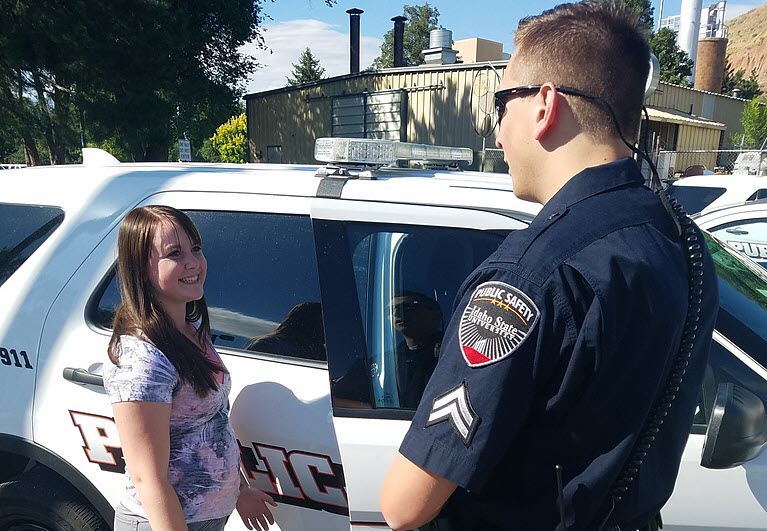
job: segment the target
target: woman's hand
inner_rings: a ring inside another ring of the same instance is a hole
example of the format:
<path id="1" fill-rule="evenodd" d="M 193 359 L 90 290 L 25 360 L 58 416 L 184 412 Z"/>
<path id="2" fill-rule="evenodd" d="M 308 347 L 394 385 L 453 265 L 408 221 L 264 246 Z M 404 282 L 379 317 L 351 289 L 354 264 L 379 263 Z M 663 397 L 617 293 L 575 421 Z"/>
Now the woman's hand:
<path id="1" fill-rule="evenodd" d="M 236 506 L 238 513 L 248 530 L 264 531 L 268 530 L 270 524 L 274 524 L 274 518 L 268 505 L 274 506 L 278 506 L 269 495 L 257 488 L 246 485 L 241 485 L 240 492 Z"/>

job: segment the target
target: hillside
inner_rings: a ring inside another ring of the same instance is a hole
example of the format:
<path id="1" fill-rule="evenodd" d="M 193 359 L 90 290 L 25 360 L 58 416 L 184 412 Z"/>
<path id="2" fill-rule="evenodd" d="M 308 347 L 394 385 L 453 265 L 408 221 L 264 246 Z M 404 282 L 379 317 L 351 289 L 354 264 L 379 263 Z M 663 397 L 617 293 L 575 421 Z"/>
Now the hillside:
<path id="1" fill-rule="evenodd" d="M 767 3 L 764 4 L 727 22 L 728 38 L 727 52 L 734 71 L 744 68 L 748 77 L 752 68 L 756 67 L 760 85 L 763 89 L 767 88 Z"/>

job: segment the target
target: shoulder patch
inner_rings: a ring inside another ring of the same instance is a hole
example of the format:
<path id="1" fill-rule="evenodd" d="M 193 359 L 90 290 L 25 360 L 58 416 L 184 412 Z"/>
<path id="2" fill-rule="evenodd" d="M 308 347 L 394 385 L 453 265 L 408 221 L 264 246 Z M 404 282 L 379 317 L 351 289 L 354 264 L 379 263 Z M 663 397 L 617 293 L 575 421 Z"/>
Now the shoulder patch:
<path id="1" fill-rule="evenodd" d="M 530 332 L 536 326 L 540 313 L 534 302 L 522 291 L 506 283 L 495 281 L 480 284 L 475 290 L 461 317 L 458 333 L 460 346 L 465 360 L 470 367 L 479 367 L 498 362 L 508 357 L 523 343 Z"/>

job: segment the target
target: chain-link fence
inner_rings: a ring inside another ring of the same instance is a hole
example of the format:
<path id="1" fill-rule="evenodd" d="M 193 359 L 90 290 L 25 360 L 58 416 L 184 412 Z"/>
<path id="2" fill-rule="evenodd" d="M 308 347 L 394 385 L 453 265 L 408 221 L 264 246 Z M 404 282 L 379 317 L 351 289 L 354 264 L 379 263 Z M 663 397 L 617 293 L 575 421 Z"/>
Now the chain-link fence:
<path id="1" fill-rule="evenodd" d="M 479 171 L 489 172 L 504 173 L 508 173 L 508 167 L 503 158 L 503 151 L 500 149 L 493 149 L 487 148 L 477 154 L 479 155 Z"/>
<path id="2" fill-rule="evenodd" d="M 672 179 L 684 176 L 698 175 L 710 172 L 721 174 L 763 175 L 767 175 L 767 150 L 760 150 L 700 150 L 678 151 L 660 151 L 657 156 L 656 163 L 659 174 L 662 179 Z"/>

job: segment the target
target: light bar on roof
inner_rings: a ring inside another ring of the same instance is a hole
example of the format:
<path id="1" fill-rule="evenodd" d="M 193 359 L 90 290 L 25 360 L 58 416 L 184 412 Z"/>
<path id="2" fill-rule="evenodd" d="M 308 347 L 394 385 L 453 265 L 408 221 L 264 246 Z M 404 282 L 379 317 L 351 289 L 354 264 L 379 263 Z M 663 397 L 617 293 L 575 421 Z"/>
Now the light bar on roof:
<path id="1" fill-rule="evenodd" d="M 335 138 L 318 138 L 315 143 L 315 159 L 322 162 L 335 163 L 352 163 L 372 165 L 382 165 L 391 164 L 397 161 L 422 161 L 438 163 L 450 163 L 465 162 L 470 164 L 473 160 L 473 151 L 468 148 L 445 147 L 401 142 L 388 140 Z"/>

